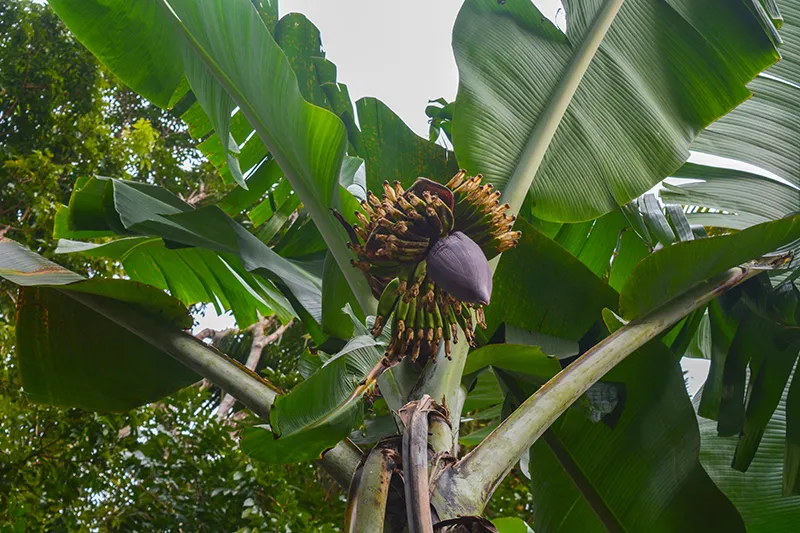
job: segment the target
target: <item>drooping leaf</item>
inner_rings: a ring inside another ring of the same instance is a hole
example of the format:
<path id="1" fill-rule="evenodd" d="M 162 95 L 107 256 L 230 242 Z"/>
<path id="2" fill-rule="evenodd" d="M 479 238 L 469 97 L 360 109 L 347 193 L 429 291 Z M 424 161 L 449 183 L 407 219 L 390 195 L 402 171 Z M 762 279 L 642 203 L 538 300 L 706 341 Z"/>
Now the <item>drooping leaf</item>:
<path id="1" fill-rule="evenodd" d="M 677 243 L 659 250 L 639 263 L 625 282 L 620 297 L 620 310 L 626 319 L 636 318 L 704 280 L 720 274 L 726 270 L 769 253 L 786 244 L 800 238 L 800 215 L 754 226 L 735 234 Z M 664 272 L 670 272 L 669 276 L 660 275 Z"/>
<path id="2" fill-rule="evenodd" d="M 750 373 L 744 421 L 732 465 L 737 470 L 746 471 L 750 466 L 762 440 L 764 432 L 784 392 L 800 349 L 800 332 L 781 327 L 766 319 L 756 316 L 739 330 L 749 332 L 748 338 L 757 342 L 747 343 L 737 335 L 734 341 L 738 350 L 750 350 L 752 354 L 750 360 Z"/>
<path id="3" fill-rule="evenodd" d="M 183 245 L 208 249 L 220 254 L 230 254 L 236 256 L 244 269 L 265 276 L 286 289 L 284 296 L 295 298 L 315 320 L 320 321 L 320 280 L 293 263 L 281 257 L 215 206 L 195 210 L 162 188 L 133 182 L 93 178 L 73 193 L 70 212 L 73 226 L 82 229 L 113 229 L 117 231 L 157 237 Z"/>
<path id="4" fill-rule="evenodd" d="M 23 286 L 52 285 L 65 285 L 84 280 L 84 277 L 58 265 L 29 250 L 15 242 L 3 237 L 0 241 L 0 275 L 18 285 Z"/>
<path id="5" fill-rule="evenodd" d="M 725 372 L 729 352 L 743 315 L 736 310 L 741 296 L 737 289 L 733 289 L 709 303 L 708 309 L 709 323 L 711 338 L 711 364 L 708 377 L 703 389 L 698 410 L 701 416 L 718 421 L 723 395 Z"/>
<path id="6" fill-rule="evenodd" d="M 292 194 L 286 197 L 281 203 L 276 205 L 275 211 L 271 207 L 269 199 L 264 201 L 260 206 L 250 212 L 249 216 L 255 227 L 258 227 L 256 234 L 261 241 L 269 244 L 282 228 L 288 221 L 300 204 L 299 198 L 296 195 Z M 260 208 L 263 207 L 263 212 Z"/>
<path id="7" fill-rule="evenodd" d="M 334 446 L 348 435 L 361 420 L 363 407 L 361 400 L 367 389 L 359 384 L 379 361 L 385 350 L 385 342 L 380 342 L 368 335 L 353 338 L 345 348 L 315 373 L 288 393 L 277 398 L 270 414 L 271 430 L 258 426 L 245 430 L 241 445 L 244 452 L 254 458 L 268 463 L 279 464 L 319 459 L 324 451 Z"/>
<path id="8" fill-rule="evenodd" d="M 198 380 L 199 376 L 156 347 L 71 297 L 69 293 L 81 293 L 101 297 L 110 305 L 115 305 L 129 314 L 147 317 L 155 323 L 167 324 L 177 330 L 191 327 L 192 321 L 182 304 L 160 290 L 137 282 L 115 279 L 106 280 L 98 279 L 85 280 L 80 276 L 43 258 L 12 241 L 4 239 L 0 241 L 0 276 L 23 286 L 19 294 L 16 330 L 17 336 L 16 348 L 25 393 L 36 402 L 82 408 L 90 410 L 124 412 L 146 403 L 158 400 Z"/>
<path id="9" fill-rule="evenodd" d="M 280 239 L 273 248 L 280 256 L 301 261 L 304 267 L 310 270 L 309 261 L 316 259 L 328 249 L 325 242 L 313 222 L 308 215 L 301 211 L 298 216 L 285 231 Z"/>
<path id="10" fill-rule="evenodd" d="M 281 321 L 288 322 L 293 316 L 291 305 L 268 280 L 256 277 L 244 270 L 235 257 L 219 255 L 209 250 L 198 248 L 168 249 L 160 238 L 135 237 L 122 239 L 101 245 L 80 242 L 61 240 L 55 253 L 79 253 L 92 257 L 105 257 L 120 262 L 131 279 L 166 290 L 186 305 L 211 302 L 219 315 L 231 309 L 238 326 L 243 329 L 258 320 L 257 312 L 265 316 L 277 314 Z"/>
<path id="11" fill-rule="evenodd" d="M 238 106 L 284 172 L 286 178 L 316 224 L 341 268 L 348 267 L 351 254 L 344 243 L 344 234 L 329 211 L 338 183 L 338 176 L 347 143 L 346 128 L 335 115 L 304 100 L 298 85 L 297 78 L 288 59 L 271 35 L 248 0 L 160 0 L 170 7 L 175 22 L 185 38 L 185 45 L 198 55 Z M 366 280 L 357 272 L 347 269 L 344 273 L 351 285 L 366 293 Z M 241 45 L 234 48 L 229 45 L 233 40 Z"/>
<path id="12" fill-rule="evenodd" d="M 712 355 L 712 343 L 711 336 L 710 319 L 708 310 L 706 309 L 704 314 L 701 319 L 696 332 L 683 357 L 698 359 L 703 359 L 710 360 Z"/>
<path id="13" fill-rule="evenodd" d="M 784 395 L 766 427 L 757 453 L 747 472 L 740 472 L 731 468 L 731 459 L 737 446 L 737 437 L 721 437 L 717 435 L 716 425 L 714 421 L 698 417 L 701 439 L 700 458 L 704 468 L 719 487 L 736 506 L 745 521 L 748 533 L 782 533 L 793 530 L 800 519 L 800 495 L 785 497 L 782 493 L 784 457 L 786 448 L 784 429 L 787 421 L 786 390 Z"/>

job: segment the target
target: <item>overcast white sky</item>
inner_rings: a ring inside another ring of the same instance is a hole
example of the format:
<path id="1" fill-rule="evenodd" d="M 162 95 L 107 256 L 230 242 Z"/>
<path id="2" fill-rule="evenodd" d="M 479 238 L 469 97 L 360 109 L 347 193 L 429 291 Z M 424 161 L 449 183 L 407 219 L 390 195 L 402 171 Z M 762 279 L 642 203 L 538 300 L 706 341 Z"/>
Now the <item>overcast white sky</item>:
<path id="1" fill-rule="evenodd" d="M 279 0 L 281 15 L 293 12 L 303 13 L 319 28 L 327 57 L 338 66 L 339 81 L 347 84 L 353 101 L 364 96 L 375 96 L 384 102 L 393 110 L 417 133 L 427 137 L 428 125 L 424 110 L 429 100 L 444 97 L 449 101 L 455 98 L 458 81 L 457 71 L 450 43 L 452 27 L 463 0 Z M 560 0 L 534 0 L 544 15 L 553 18 L 560 4 Z"/>

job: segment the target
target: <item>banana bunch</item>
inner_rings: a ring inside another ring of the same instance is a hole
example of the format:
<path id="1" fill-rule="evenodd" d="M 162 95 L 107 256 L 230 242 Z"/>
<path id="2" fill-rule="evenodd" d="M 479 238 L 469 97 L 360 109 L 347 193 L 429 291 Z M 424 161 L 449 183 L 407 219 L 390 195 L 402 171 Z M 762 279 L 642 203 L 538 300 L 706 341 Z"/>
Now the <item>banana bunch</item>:
<path id="1" fill-rule="evenodd" d="M 486 326 L 482 306 L 460 301 L 440 288 L 428 275 L 425 261 L 421 261 L 411 276 L 402 278 L 396 277 L 387 284 L 380 296 L 377 315 L 372 334 L 377 337 L 394 312 L 392 326 L 391 340 L 387 353 L 390 358 L 410 354 L 413 361 L 417 361 L 421 353 L 435 360 L 440 344 L 444 340 L 444 350 L 446 357 L 450 358 L 451 344 L 457 344 L 459 328 L 463 330 L 468 343 L 473 344 L 474 320 L 482 327 Z"/>
<path id="2" fill-rule="evenodd" d="M 365 274 L 379 303 L 373 334 L 377 336 L 391 319 L 391 341 L 386 355 L 395 360 L 411 355 L 412 361 L 434 359 L 443 341 L 445 356 L 450 357 L 451 345 L 457 343 L 459 329 L 463 330 L 467 342 L 473 345 L 475 324 L 485 327 L 483 306 L 489 304 L 492 288 L 492 276 L 487 259 L 516 246 L 521 233 L 513 231 L 515 217 L 507 215 L 508 205 L 499 203 L 500 194 L 489 185 L 481 185 L 481 176 L 469 177 L 462 169 L 446 186 L 421 177 L 406 191 L 399 182 L 383 184 L 384 193 L 380 199 L 371 192 L 361 204 L 363 211 L 354 213 L 358 222 L 352 226 L 339 214 L 335 213 L 350 235 L 349 246 L 357 256 L 353 264 Z"/>

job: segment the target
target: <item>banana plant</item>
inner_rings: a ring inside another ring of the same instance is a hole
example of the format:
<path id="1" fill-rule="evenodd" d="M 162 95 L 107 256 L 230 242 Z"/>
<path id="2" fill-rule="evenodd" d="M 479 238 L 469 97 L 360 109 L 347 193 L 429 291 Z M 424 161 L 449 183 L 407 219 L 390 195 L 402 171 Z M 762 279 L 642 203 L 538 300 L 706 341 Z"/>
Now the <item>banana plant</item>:
<path id="1" fill-rule="evenodd" d="M 264 421 L 242 432 L 241 449 L 255 459 L 273 463 L 316 461 L 348 490 L 347 532 L 524 531 L 530 527 L 511 517 L 491 521 L 482 515 L 493 492 L 518 461 L 530 472 L 536 531 L 751 531 L 755 513 L 726 491 L 725 476 L 701 459 L 699 423 L 683 382 L 678 361 L 710 328 L 716 362 L 702 399 L 724 432 L 742 433 L 732 466 L 748 468 L 797 359 L 797 302 L 790 245 L 800 239 L 795 170 L 800 167 L 792 116 L 797 110 L 796 62 L 798 13 L 796 1 L 720 0 L 567 0 L 565 33 L 545 18 L 529 0 L 465 0 L 452 33 L 460 87 L 447 125 L 454 152 L 414 135 L 390 109 L 372 97 L 353 103 L 323 51 L 318 30 L 303 15 L 278 16 L 277 0 L 49 0 L 54 9 L 80 41 L 128 86 L 163 108 L 180 104 L 188 127 L 232 191 L 217 205 L 196 208 L 158 187 L 93 176 L 79 183 L 55 225 L 61 251 L 108 257 L 121 262 L 129 280 L 86 280 L 7 240 L 0 241 L 0 275 L 21 285 L 17 349 L 25 390 L 36 401 L 101 410 L 125 410 L 167 395 L 203 376 L 233 396 Z M 284 321 L 299 317 L 315 342 L 319 363 L 299 386 L 285 392 L 187 333 L 185 306 L 204 300 L 233 311 L 241 327 L 270 310 Z M 668 177 L 722 176 L 686 163 L 692 149 L 723 156 L 740 153 L 768 170 L 786 170 L 785 181 L 764 183 L 757 197 L 748 196 L 733 180 L 666 188 L 665 202 L 688 192 L 685 211 L 644 194 Z M 784 492 L 798 491 L 797 394 L 788 393 Z M 370 406 L 380 396 L 392 412 L 381 425 Z M 753 338 L 769 339 L 775 349 L 756 355 Z M 696 208 L 715 195 L 725 200 L 699 216 Z M 88 340 L 75 334 L 88 323 L 97 334 Z M 740 135 L 744 125 L 776 138 Z M 105 242 L 66 240 L 92 236 Z"/>

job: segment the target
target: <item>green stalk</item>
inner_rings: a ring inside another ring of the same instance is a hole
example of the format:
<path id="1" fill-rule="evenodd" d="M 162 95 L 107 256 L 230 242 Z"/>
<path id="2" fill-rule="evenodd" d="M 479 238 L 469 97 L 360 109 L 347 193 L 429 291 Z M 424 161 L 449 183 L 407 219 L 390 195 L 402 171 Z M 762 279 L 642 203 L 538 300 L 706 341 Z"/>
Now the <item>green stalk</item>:
<path id="1" fill-rule="evenodd" d="M 465 334 L 460 330 L 459 343 L 453 345 L 450 360 L 444 355 L 444 342 L 440 343 L 440 347 L 435 363 L 429 362 L 424 369 L 414 389 L 409 396 L 408 401 L 421 399 L 425 395 L 429 395 L 437 404 L 447 408 L 451 430 L 448 438 L 444 432 L 439 431 L 435 434 L 437 442 L 432 442 L 439 451 L 446 449 L 446 439 L 454 440 L 458 433 L 462 408 L 467 395 L 460 384 L 469 349 Z M 445 440 L 440 439 L 443 434 Z M 449 449 L 453 447 L 451 442 Z"/>
<path id="2" fill-rule="evenodd" d="M 66 290 L 61 292 L 116 323 L 174 358 L 218 386 L 225 392 L 234 397 L 260 418 L 268 422 L 271 405 L 280 393 L 279 389 L 243 365 L 188 334 L 138 313 L 130 311 L 129 307 L 118 301 L 90 294 Z M 351 478 L 361 459 L 361 453 L 351 441 L 345 440 L 324 454 L 321 465 L 345 487 L 349 486 Z"/>
<path id="3" fill-rule="evenodd" d="M 517 215 L 562 119 L 570 103 L 602 41 L 625 0 L 607 0 L 598 12 L 591 27 L 587 32 L 582 42 L 539 118 L 523 153 L 503 193 L 501 201 L 510 204 L 509 214 Z"/>
<path id="4" fill-rule="evenodd" d="M 442 519 L 453 517 L 453 513 L 480 514 L 492 493 L 521 455 L 576 401 L 595 383 L 629 355 L 693 311 L 699 308 L 729 289 L 757 274 L 762 270 L 736 267 L 711 280 L 705 281 L 640 318 L 630 322 L 603 340 L 558 374 L 531 396 L 473 450 L 437 480 L 434 501 Z"/>

